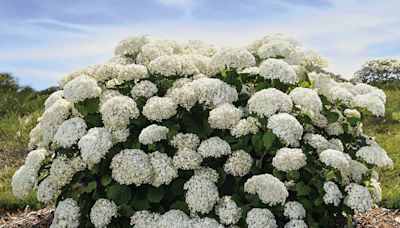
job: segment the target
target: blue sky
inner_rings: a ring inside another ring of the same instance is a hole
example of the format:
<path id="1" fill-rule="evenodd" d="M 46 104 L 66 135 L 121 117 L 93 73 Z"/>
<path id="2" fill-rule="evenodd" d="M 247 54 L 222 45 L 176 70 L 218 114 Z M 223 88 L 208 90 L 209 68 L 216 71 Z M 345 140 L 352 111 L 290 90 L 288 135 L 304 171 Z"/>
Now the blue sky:
<path id="1" fill-rule="evenodd" d="M 330 63 L 330 70 L 349 77 L 368 59 L 387 57 L 400 58 L 400 0 L 339 0 L 335 1 L 323 0 L 167 0 L 96 0 L 75 1 L 67 0 L 0 0 L 0 71 L 12 72 L 19 79 L 21 84 L 31 86 L 37 89 L 43 89 L 57 84 L 63 74 L 90 64 L 103 62 L 112 57 L 114 48 L 118 41 L 131 35 L 146 34 L 151 38 L 169 38 L 183 41 L 198 39 L 220 46 L 228 45 L 243 46 L 266 35 L 279 32 L 299 38 L 305 46 L 317 49 Z"/>

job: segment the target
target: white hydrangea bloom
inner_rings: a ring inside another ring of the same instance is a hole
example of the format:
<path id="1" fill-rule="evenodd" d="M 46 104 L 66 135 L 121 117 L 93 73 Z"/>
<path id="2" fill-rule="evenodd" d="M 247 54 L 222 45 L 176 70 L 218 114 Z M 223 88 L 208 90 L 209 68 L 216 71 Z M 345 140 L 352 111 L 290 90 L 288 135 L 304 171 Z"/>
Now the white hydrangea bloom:
<path id="1" fill-rule="evenodd" d="M 132 87 L 131 92 L 132 97 L 140 97 L 149 98 L 151 97 L 158 92 L 157 86 L 153 83 L 152 82 L 147 80 L 143 80 L 136 84 Z"/>
<path id="2" fill-rule="evenodd" d="M 100 96 L 100 101 L 99 106 L 101 107 L 105 102 L 114 97 L 119 96 L 123 96 L 120 92 L 116 90 L 109 89 L 107 90 L 103 90 L 102 94 Z"/>
<path id="3" fill-rule="evenodd" d="M 264 89 L 257 92 L 248 100 L 248 106 L 250 113 L 255 113 L 262 117 L 269 117 L 278 112 L 290 112 L 293 106 L 290 96 L 274 88 L 267 88 L 269 89 Z"/>
<path id="4" fill-rule="evenodd" d="M 107 199 L 101 198 L 97 200 L 96 200 L 95 204 L 92 207 L 90 213 L 90 219 L 93 225 L 97 228 L 105 228 L 110 223 L 112 218 L 118 216 L 118 208 L 116 204 L 112 201 Z"/>
<path id="5" fill-rule="evenodd" d="M 32 189 L 35 184 L 37 175 L 37 170 L 30 166 L 23 165 L 15 172 L 12 178 L 11 184 L 13 193 L 16 197 L 20 198 L 27 195 Z"/>
<path id="6" fill-rule="evenodd" d="M 245 119 L 241 119 L 231 130 L 231 135 L 236 137 L 237 138 L 238 138 L 245 135 L 252 134 L 256 134 L 261 126 L 257 118 L 252 117 L 248 117 Z"/>
<path id="7" fill-rule="evenodd" d="M 303 167 L 307 164 L 307 158 L 305 154 L 303 153 L 301 149 L 282 148 L 277 151 L 277 152 L 275 156 L 272 161 L 272 164 L 277 170 L 287 172 L 298 170 Z"/>
<path id="8" fill-rule="evenodd" d="M 150 62 L 158 57 L 166 55 L 170 55 L 182 53 L 183 49 L 181 45 L 177 42 L 172 40 L 159 40 L 151 42 L 150 42 L 146 44 L 141 47 L 141 51 L 137 56 L 136 61 L 139 63 L 146 65 Z"/>
<path id="9" fill-rule="evenodd" d="M 202 41 L 198 40 L 191 40 L 184 44 L 183 46 L 184 50 L 182 51 L 186 54 L 196 54 L 203 55 L 209 57 L 213 56 L 215 54 L 216 50 L 214 46 L 210 44 L 207 44 Z"/>
<path id="10" fill-rule="evenodd" d="M 115 63 L 109 62 L 110 63 L 102 64 L 98 64 L 92 65 L 86 68 L 84 74 L 85 74 L 93 78 L 99 82 L 103 82 L 108 80 L 111 78 L 115 78 L 118 74 L 119 70 L 123 66 Z"/>
<path id="11" fill-rule="evenodd" d="M 301 45 L 300 41 L 293 37 L 289 37 L 284 35 L 280 33 L 275 33 L 277 34 L 268 35 L 254 42 L 247 47 L 248 50 L 253 53 L 257 53 L 261 46 L 262 46 L 269 43 L 282 43 L 283 41 L 288 42 L 291 46 L 296 47 Z"/>
<path id="12" fill-rule="evenodd" d="M 64 155 L 60 155 L 54 159 L 51 165 L 50 171 L 50 175 L 51 175 L 53 180 L 53 184 L 59 188 L 60 188 L 68 184 L 71 180 L 74 174 L 85 169 L 86 167 L 86 163 L 79 157 L 72 158 L 68 158 Z"/>
<path id="13" fill-rule="evenodd" d="M 304 220 L 297 219 L 293 219 L 291 220 L 287 223 L 285 224 L 284 228 L 308 228 L 307 224 L 304 221 Z"/>
<path id="14" fill-rule="evenodd" d="M 336 136 L 340 135 L 344 133 L 344 130 L 342 126 L 339 122 L 333 122 L 335 123 L 328 124 L 325 129 L 328 135 L 332 135 Z"/>
<path id="15" fill-rule="evenodd" d="M 303 127 L 295 117 L 289 114 L 285 113 L 281 113 L 273 115 L 269 118 L 268 122 L 267 127 L 272 130 L 272 132 L 280 138 L 285 144 L 295 146 L 299 145 L 299 141 L 302 137 L 303 133 Z"/>
<path id="16" fill-rule="evenodd" d="M 36 131 L 32 130 L 32 135 L 37 134 L 34 141 L 40 142 L 46 145 L 52 141 L 56 132 L 58 128 L 71 114 L 72 107 L 72 103 L 69 102 L 64 99 L 58 99 L 50 108 L 46 109 L 42 116 L 39 119 L 39 124 L 36 129 Z"/>
<path id="17" fill-rule="evenodd" d="M 217 183 L 219 178 L 219 175 L 217 171 L 211 168 L 207 167 L 200 167 L 200 168 L 195 170 L 194 172 L 195 176 L 208 180 L 214 183 Z"/>
<path id="18" fill-rule="evenodd" d="M 187 190 L 185 194 L 185 202 L 187 203 L 191 213 L 196 213 L 198 212 L 202 214 L 206 214 L 210 212 L 219 199 L 218 187 L 215 184 L 215 183 L 201 176 L 193 175 L 184 185 L 184 190 Z"/>
<path id="19" fill-rule="evenodd" d="M 327 126 L 328 122 L 327 118 L 323 115 L 319 113 L 314 113 L 314 115 L 310 116 L 311 120 L 313 124 L 314 125 L 318 127 L 322 128 Z"/>
<path id="20" fill-rule="evenodd" d="M 365 146 L 359 149 L 356 153 L 356 157 L 358 157 L 364 160 L 369 164 L 375 165 L 379 167 L 385 167 L 385 166 L 389 167 L 393 167 L 393 162 L 389 157 L 384 149 L 383 149 L 378 145 L 374 145 L 372 146 Z"/>
<path id="21" fill-rule="evenodd" d="M 255 175 L 248 179 L 244 185 L 244 191 L 251 194 L 257 194 L 262 202 L 270 206 L 273 206 L 279 204 L 284 204 L 289 194 L 284 184 L 280 180 L 273 176 L 269 174 L 262 174 L 260 175 Z"/>
<path id="22" fill-rule="evenodd" d="M 362 95 L 357 95 L 353 97 L 353 105 L 357 107 L 364 108 L 371 112 L 374 115 L 379 116 L 383 116 L 385 113 L 385 106 L 383 102 L 376 96 L 369 94 L 364 94 Z"/>
<path id="23" fill-rule="evenodd" d="M 218 216 L 221 223 L 227 225 L 235 224 L 239 221 L 241 217 L 242 209 L 236 205 L 235 201 L 229 196 L 224 196 L 219 200 L 217 205 L 215 207 L 215 214 Z"/>
<path id="24" fill-rule="evenodd" d="M 352 181 L 356 182 L 360 182 L 362 179 L 363 175 L 367 174 L 368 170 L 368 169 L 365 165 L 360 162 L 353 160 L 351 160 L 350 163 L 349 177 Z"/>
<path id="25" fill-rule="evenodd" d="M 382 190 L 379 183 L 376 179 L 371 179 L 371 183 L 370 187 L 372 187 L 372 195 L 374 202 L 380 202 L 382 199 Z"/>
<path id="26" fill-rule="evenodd" d="M 345 187 L 345 190 L 348 194 L 344 200 L 344 203 L 348 206 L 354 210 L 357 210 L 361 212 L 364 212 L 372 208 L 373 204 L 373 201 L 371 195 L 369 191 L 366 187 L 353 183 L 350 184 Z"/>
<path id="27" fill-rule="evenodd" d="M 40 168 L 47 155 L 48 155 L 52 152 L 50 152 L 44 149 L 37 149 L 28 153 L 28 154 L 25 160 L 25 166 L 28 166 L 37 172 Z"/>
<path id="28" fill-rule="evenodd" d="M 272 40 L 262 45 L 261 46 L 258 50 L 258 56 L 262 59 L 272 58 L 281 57 L 289 57 L 294 47 L 291 43 L 286 40 L 282 39 L 275 39 L 277 40 Z"/>
<path id="29" fill-rule="evenodd" d="M 191 84 L 192 83 L 186 83 L 180 87 L 172 88 L 174 89 L 169 90 L 166 96 L 172 98 L 174 102 L 189 111 L 196 103 L 198 98 L 198 94 L 195 91 Z"/>
<path id="30" fill-rule="evenodd" d="M 337 207 L 340 203 L 343 196 L 339 188 L 335 183 L 331 181 L 327 181 L 326 183 L 325 181 L 323 188 L 325 192 L 323 199 L 326 204 L 332 204 Z"/>
<path id="31" fill-rule="evenodd" d="M 200 140 L 198 136 L 194 134 L 190 133 L 179 133 L 175 135 L 170 142 L 171 145 L 179 150 L 184 149 L 196 150 L 200 143 Z"/>
<path id="32" fill-rule="evenodd" d="M 106 155 L 108 151 L 112 146 L 112 140 L 110 132 L 105 128 L 92 128 L 78 141 L 78 146 L 80 150 L 82 159 L 86 162 L 90 164 L 95 164 L 99 163 L 102 158 Z"/>
<path id="33" fill-rule="evenodd" d="M 386 95 L 384 91 L 383 90 L 373 86 L 363 83 L 359 83 L 354 86 L 354 93 L 359 95 L 366 94 L 370 94 L 378 97 L 384 103 L 386 103 Z"/>
<path id="34" fill-rule="evenodd" d="M 240 120 L 243 114 L 242 110 L 238 109 L 234 105 L 230 104 L 223 104 L 210 111 L 208 119 L 209 125 L 210 123 L 211 128 L 218 129 L 229 129 L 235 126 Z"/>
<path id="35" fill-rule="evenodd" d="M 231 148 L 229 144 L 229 143 L 218 137 L 212 137 L 208 139 L 203 141 L 202 141 L 197 151 L 200 154 L 205 158 L 207 157 L 211 157 L 218 158 L 222 156 L 231 154 Z"/>
<path id="36" fill-rule="evenodd" d="M 146 44 L 150 42 L 150 40 L 144 35 L 138 35 L 140 36 L 135 36 L 129 37 L 120 41 L 114 51 L 115 56 L 130 56 L 134 57 L 141 51 L 141 47 Z"/>
<path id="37" fill-rule="evenodd" d="M 68 82 L 64 87 L 64 91 L 63 95 L 65 99 L 71 102 L 77 102 L 82 101 L 89 98 L 92 98 L 100 96 L 102 89 L 97 85 L 97 81 L 91 77 L 84 75 L 82 75 Z"/>
<path id="38" fill-rule="evenodd" d="M 77 143 L 80 138 L 84 135 L 85 135 L 87 131 L 86 130 L 87 126 L 85 121 L 81 118 L 80 117 L 77 117 L 70 119 L 63 122 L 59 127 L 57 131 L 54 136 L 54 142 L 65 148 L 71 147 L 73 144 Z"/>
<path id="39" fill-rule="evenodd" d="M 348 173 L 350 166 L 349 158 L 347 157 L 345 153 L 336 150 L 330 149 L 329 149 L 322 151 L 319 155 L 319 159 L 326 165 L 335 168 L 344 173 Z"/>
<path id="40" fill-rule="evenodd" d="M 283 83 L 290 84 L 294 84 L 298 82 L 299 78 L 294 70 L 289 64 L 282 60 L 276 59 L 266 59 L 261 63 L 259 67 L 260 71 L 260 76 L 261 76 L 266 79 L 277 79 Z"/>
<path id="41" fill-rule="evenodd" d="M 247 214 L 246 222 L 248 226 L 248 228 L 276 228 L 279 226 L 277 226 L 275 218 L 271 211 L 265 208 L 252 208 Z"/>
<path id="42" fill-rule="evenodd" d="M 172 227 L 181 228 L 190 227 L 190 223 L 191 221 L 189 217 L 183 212 L 179 210 L 170 210 L 163 214 L 158 221 L 157 227 L 164 228 Z"/>
<path id="43" fill-rule="evenodd" d="M 303 206 L 299 202 L 295 201 L 289 201 L 291 202 L 287 202 L 284 207 L 284 216 L 288 217 L 290 219 L 302 219 L 306 217 L 306 211 Z"/>
<path id="44" fill-rule="evenodd" d="M 328 66 L 328 62 L 324 59 L 314 50 L 309 48 L 301 47 L 295 47 L 293 53 L 292 51 L 288 59 L 287 60 L 288 63 L 294 65 L 313 66 L 317 66 L 321 68 L 324 68 Z"/>
<path id="45" fill-rule="evenodd" d="M 242 70 L 238 71 L 238 73 L 243 74 L 255 75 L 259 75 L 259 71 L 260 72 L 258 67 L 247 67 L 249 68 L 245 68 Z"/>
<path id="46" fill-rule="evenodd" d="M 210 58 L 206 57 L 202 55 L 192 54 L 185 55 L 177 55 L 161 56 L 150 62 L 149 69 L 150 73 L 154 74 L 158 74 L 162 75 L 166 77 L 177 75 L 187 77 L 199 74 L 208 74 L 209 70 L 209 64 Z"/>
<path id="47" fill-rule="evenodd" d="M 177 113 L 177 105 L 173 100 L 173 99 L 166 97 L 158 97 L 154 96 L 156 97 L 152 97 L 147 100 L 142 112 L 143 114 L 147 119 L 160 122 L 173 116 Z"/>
<path id="48" fill-rule="evenodd" d="M 115 78 L 118 83 L 116 84 L 121 84 L 124 82 L 128 81 L 135 80 L 135 81 L 147 78 L 150 76 L 146 67 L 142 65 L 134 64 L 130 64 L 128 65 L 118 65 L 118 74 L 116 78 Z"/>
<path id="49" fill-rule="evenodd" d="M 191 82 L 191 86 L 197 95 L 198 97 L 198 102 L 212 108 L 225 103 L 232 103 L 238 100 L 238 94 L 235 88 L 219 79 L 213 78 L 200 78 Z"/>
<path id="50" fill-rule="evenodd" d="M 113 157 L 111 163 L 110 168 L 112 171 L 112 176 L 118 183 L 127 185 L 134 184 L 138 186 L 142 184 L 149 183 L 151 178 L 153 177 L 153 169 L 150 163 L 150 158 L 146 153 L 141 150 L 135 149 L 125 149 Z"/>
<path id="51" fill-rule="evenodd" d="M 133 227 L 147 228 L 151 228 L 156 227 L 161 216 L 160 214 L 143 210 L 144 211 L 136 211 L 131 217 L 130 225 L 135 226 Z"/>
<path id="52" fill-rule="evenodd" d="M 218 73 L 218 72 L 227 68 L 235 69 L 239 70 L 250 67 L 255 66 L 256 62 L 254 57 L 250 52 L 245 49 L 239 48 L 224 47 L 218 51 L 217 52 L 211 59 L 210 63 L 210 67 L 213 71 L 214 73 Z"/>
<path id="53" fill-rule="evenodd" d="M 320 97 L 319 99 L 318 93 L 314 90 L 306 88 L 297 87 L 290 92 L 289 95 L 295 105 L 299 105 L 303 107 L 316 113 L 319 113 L 322 109 L 322 103 Z"/>
<path id="54" fill-rule="evenodd" d="M 207 217 L 203 217 L 205 218 L 195 218 L 191 220 L 190 227 L 193 228 L 224 228 L 224 226 L 220 224 L 214 219 Z M 231 226 L 229 227 L 233 228 L 235 227 Z"/>
<path id="55" fill-rule="evenodd" d="M 161 126 L 154 124 L 152 124 L 143 129 L 142 130 L 139 135 L 138 139 L 140 143 L 145 145 L 152 144 L 159 141 L 164 140 L 167 138 L 168 131 L 169 131 L 167 127 Z"/>
<path id="56" fill-rule="evenodd" d="M 225 172 L 234 176 L 239 176 L 241 177 L 248 174 L 253 163 L 253 159 L 252 159 L 251 155 L 243 150 L 235 150 L 229 157 L 226 162 L 224 166 L 224 170 Z"/>
<path id="57" fill-rule="evenodd" d="M 131 98 L 126 96 L 116 96 L 111 98 L 107 101 L 101 106 L 100 111 L 105 126 L 112 131 L 117 130 L 121 128 L 125 128 L 129 123 L 130 119 L 134 119 L 138 117 L 140 113 L 135 101 Z"/>
<path id="58" fill-rule="evenodd" d="M 202 156 L 200 154 L 193 150 L 188 148 L 182 148 L 184 149 L 179 149 L 176 153 L 173 158 L 173 164 L 176 168 L 184 170 L 193 170 L 199 168 L 203 160 Z"/>
<path id="59" fill-rule="evenodd" d="M 63 99 L 64 93 L 64 91 L 63 90 L 59 90 L 54 92 L 45 100 L 44 105 L 46 110 L 47 109 L 51 106 L 59 99 Z"/>
<path id="60" fill-rule="evenodd" d="M 317 151 L 317 153 L 319 153 L 325 150 L 330 148 L 330 144 L 328 140 L 324 137 L 322 135 L 316 134 L 306 133 L 303 138 L 305 141 L 307 143 Z"/>
<path id="61" fill-rule="evenodd" d="M 341 140 L 336 138 L 333 138 L 329 139 L 329 149 L 334 149 L 339 151 L 344 152 L 344 148 L 343 144 Z"/>
<path id="62" fill-rule="evenodd" d="M 54 178 L 50 175 L 43 180 L 42 180 L 38 186 L 37 192 L 36 194 L 38 201 L 44 203 L 48 203 L 53 199 L 60 194 L 61 190 L 60 189 L 56 184 Z"/>
<path id="63" fill-rule="evenodd" d="M 80 209 L 76 201 L 70 198 L 68 198 L 64 200 L 59 202 L 54 212 L 54 217 L 52 222 L 50 228 L 75 228 L 79 227 Z"/>
<path id="64" fill-rule="evenodd" d="M 112 142 L 115 143 L 122 142 L 126 141 L 130 134 L 130 132 L 128 128 L 126 127 L 120 127 L 122 128 L 111 131 L 112 138 Z"/>
<path id="65" fill-rule="evenodd" d="M 344 112 L 343 112 L 346 117 L 359 118 L 361 118 L 361 116 L 360 112 L 354 109 L 345 109 Z"/>
<path id="66" fill-rule="evenodd" d="M 348 102 L 352 100 L 353 94 L 345 88 L 338 86 L 334 86 L 329 89 L 329 99 L 333 101 L 341 101 Z"/>
<path id="67" fill-rule="evenodd" d="M 153 169 L 153 173 L 154 173 L 153 177 L 151 180 L 151 184 L 156 187 L 158 187 L 164 184 L 168 185 L 172 180 L 178 176 L 178 172 L 176 167 L 173 166 L 172 160 L 167 154 L 156 151 L 150 154 L 149 155 L 150 163 Z"/>

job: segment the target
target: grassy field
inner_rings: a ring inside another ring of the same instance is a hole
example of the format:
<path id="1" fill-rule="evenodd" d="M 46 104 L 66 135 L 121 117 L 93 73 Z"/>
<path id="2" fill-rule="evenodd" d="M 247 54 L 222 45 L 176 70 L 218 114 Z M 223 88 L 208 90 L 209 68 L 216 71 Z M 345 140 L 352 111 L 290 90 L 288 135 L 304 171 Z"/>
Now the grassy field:
<path id="1" fill-rule="evenodd" d="M 0 74 L 0 168 L 0 187 L 0 215 L 7 211 L 12 211 L 25 208 L 28 204 L 33 209 L 43 206 L 38 203 L 34 196 L 34 192 L 22 199 L 18 199 L 13 196 L 10 184 L 11 178 L 17 167 L 20 166 L 28 150 L 27 147 L 30 129 L 36 125 L 37 119 L 43 111 L 43 104 L 49 91 L 41 93 L 36 92 L 31 89 L 19 87 L 17 83 L 10 75 Z M 369 136 L 374 136 L 383 148 L 387 151 L 394 162 L 394 169 L 390 170 L 385 169 L 380 172 L 381 176 L 380 180 L 383 191 L 383 199 L 380 206 L 391 208 L 400 208 L 400 104 L 400 94 L 399 90 L 400 84 L 392 84 L 388 85 L 377 85 L 385 90 L 387 95 L 386 116 L 382 118 L 367 117 L 364 123 L 364 130 Z"/>
<path id="2" fill-rule="evenodd" d="M 381 84 L 376 86 L 380 87 L 385 90 L 387 96 L 386 111 L 385 117 L 380 119 L 370 117 L 365 121 L 364 128 L 365 133 L 376 138 L 379 143 L 388 153 L 394 163 L 394 168 L 391 170 L 386 169 L 380 171 L 380 180 L 383 193 L 383 197 L 381 205 L 388 208 L 400 208 L 400 117 L 400 83 L 398 84 L 393 84 L 387 85 Z"/>

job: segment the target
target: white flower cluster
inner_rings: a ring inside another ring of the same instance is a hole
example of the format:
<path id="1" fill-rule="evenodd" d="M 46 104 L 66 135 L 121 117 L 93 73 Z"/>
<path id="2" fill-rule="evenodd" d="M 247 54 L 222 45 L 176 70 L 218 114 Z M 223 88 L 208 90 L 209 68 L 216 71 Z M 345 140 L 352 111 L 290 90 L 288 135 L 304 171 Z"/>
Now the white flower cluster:
<path id="1" fill-rule="evenodd" d="M 240 120 L 243 114 L 242 110 L 238 109 L 234 105 L 230 104 L 223 104 L 212 110 L 210 112 L 209 116 L 208 121 L 211 127 L 217 129 L 230 129 L 236 125 Z"/>
<path id="2" fill-rule="evenodd" d="M 213 137 L 206 140 L 202 141 L 197 151 L 200 154 L 205 158 L 207 157 L 211 157 L 218 158 L 222 156 L 231 154 L 231 148 L 229 144 L 229 143 L 218 137 Z"/>
<path id="3" fill-rule="evenodd" d="M 306 88 L 297 87 L 291 91 L 289 95 L 295 105 L 299 105 L 303 108 L 305 108 L 314 112 L 315 113 L 319 113 L 322 109 L 322 104 L 321 100 L 318 95 L 318 93 L 314 90 Z"/>
<path id="4" fill-rule="evenodd" d="M 245 119 L 241 119 L 231 130 L 231 135 L 235 136 L 237 138 L 250 134 L 254 134 L 258 132 L 261 125 L 259 122 L 257 118 L 252 117 L 248 117 Z"/>
<path id="5" fill-rule="evenodd" d="M 157 124 L 152 124 L 143 129 L 142 130 L 139 135 L 138 139 L 140 143 L 145 145 L 152 144 L 156 142 L 158 142 L 167 138 L 168 128 L 163 126 L 155 125 Z"/>
<path id="6" fill-rule="evenodd" d="M 227 225 L 236 224 L 239 220 L 241 217 L 242 209 L 238 207 L 233 199 L 229 196 L 224 196 L 219 200 L 217 205 L 215 207 L 215 212 L 216 214 L 219 218 L 221 223 Z"/>
<path id="7" fill-rule="evenodd" d="M 177 113 L 177 105 L 173 100 L 173 99 L 165 97 L 158 97 L 154 96 L 147 100 L 142 112 L 144 116 L 150 120 L 161 122 L 161 121 L 169 118 L 173 116 Z"/>
<path id="8" fill-rule="evenodd" d="M 175 135 L 170 142 L 172 146 L 178 149 L 179 150 L 183 149 L 187 149 L 196 150 L 200 143 L 200 140 L 198 136 L 194 134 L 190 133 L 185 134 L 183 133 L 179 133 Z"/>
<path id="9" fill-rule="evenodd" d="M 71 102 L 77 102 L 85 100 L 85 99 L 97 97 L 99 96 L 102 90 L 101 89 L 98 85 L 96 80 L 88 76 L 84 75 L 77 77 L 69 82 L 64 86 L 64 91 L 63 95 L 65 99 Z"/>
<path id="10" fill-rule="evenodd" d="M 282 60 L 274 59 L 267 59 L 260 64 L 259 68 L 260 72 L 260 76 L 264 77 L 266 79 L 277 79 L 283 83 L 292 84 L 294 84 L 299 81 L 299 77 L 296 74 L 296 73 L 289 64 Z"/>
<path id="11" fill-rule="evenodd" d="M 350 161 L 349 163 L 350 157 L 346 154 L 340 151 L 335 150 L 331 149 L 328 149 L 323 151 L 319 154 L 319 158 L 325 165 L 330 166 L 344 173 L 348 173 L 349 171 L 350 165 Z"/>
<path id="12" fill-rule="evenodd" d="M 276 223 L 275 217 L 271 211 L 265 208 L 254 208 L 249 211 L 247 215 L 246 222 L 249 228 L 263 228 L 261 227 L 270 228 L 276 228 L 278 227 Z"/>
<path id="13" fill-rule="evenodd" d="M 278 204 L 284 204 L 289 194 L 284 184 L 280 180 L 273 176 L 269 174 L 263 174 L 261 175 L 255 175 L 248 179 L 245 184 L 244 187 L 245 192 L 252 194 L 257 194 L 263 203 L 272 206 Z"/>
<path id="14" fill-rule="evenodd" d="M 109 131 L 105 128 L 92 128 L 79 140 L 78 144 L 81 154 L 83 160 L 89 164 L 95 164 L 99 163 L 102 158 L 106 155 L 108 151 L 113 145 L 112 141 L 112 137 Z"/>
<path id="15" fill-rule="evenodd" d="M 237 150 L 232 153 L 227 160 L 224 166 L 224 168 L 225 172 L 234 176 L 239 176 L 241 177 L 247 175 L 250 171 L 250 169 L 253 163 L 253 159 L 252 159 L 251 155 L 243 150 Z"/>
<path id="16" fill-rule="evenodd" d="M 151 97 L 158 92 L 157 86 L 153 83 L 152 82 L 147 80 L 143 80 L 133 86 L 131 92 L 132 97 L 140 97 L 149 98 Z"/>
<path id="17" fill-rule="evenodd" d="M 385 150 L 383 149 L 378 145 L 375 145 L 371 146 L 366 146 L 361 148 L 356 152 L 356 156 L 364 160 L 369 164 L 375 165 L 379 167 L 385 167 L 385 166 L 389 167 L 393 167 L 393 162 L 388 156 Z"/>
<path id="18" fill-rule="evenodd" d="M 255 113 L 262 117 L 269 117 L 278 112 L 290 112 L 293 106 L 290 96 L 274 88 L 270 88 L 268 89 L 264 89 L 255 93 L 249 100 L 248 103 L 250 113 Z"/>
<path id="19" fill-rule="evenodd" d="M 373 201 L 371 195 L 369 191 L 366 187 L 353 183 L 350 184 L 345 187 L 345 190 L 348 194 L 344 200 L 344 203 L 351 208 L 359 211 L 364 212 L 370 209 L 373 205 Z"/>
<path id="20" fill-rule="evenodd" d="M 332 204 L 335 206 L 339 206 L 340 203 L 343 196 L 342 193 L 339 188 L 334 182 L 330 181 L 326 182 L 325 181 L 323 188 L 325 192 L 323 199 L 326 204 Z"/>
<path id="21" fill-rule="evenodd" d="M 158 74 L 167 77 L 178 75 L 187 77 L 196 75 L 201 74 L 209 74 L 209 66 L 210 58 L 202 55 L 192 54 L 187 54 L 185 55 L 173 55 L 161 56 L 150 62 L 148 66 L 150 73 L 154 74 Z"/>
<path id="22" fill-rule="evenodd" d="M 280 113 L 274 115 L 269 118 L 268 122 L 267 127 L 272 130 L 272 132 L 280 138 L 285 144 L 294 146 L 298 146 L 299 142 L 299 141 L 302 137 L 303 133 L 303 127 L 297 119 L 293 116 L 289 114 L 285 113 Z"/>
<path id="23" fill-rule="evenodd" d="M 255 66 L 256 62 L 254 57 L 251 53 L 244 49 L 236 48 L 227 48 L 227 47 L 219 50 L 211 59 L 210 63 L 210 67 L 214 72 L 218 72 L 227 68 L 235 69 L 240 70 L 250 67 Z"/>
<path id="24" fill-rule="evenodd" d="M 79 227 L 80 209 L 76 201 L 70 198 L 68 198 L 64 200 L 59 202 L 54 212 L 54 218 L 50 227 L 51 228 L 58 228 L 62 227 L 69 228 L 75 228 Z"/>
<path id="25" fill-rule="evenodd" d="M 81 118 L 80 117 L 76 117 L 67 120 L 62 123 L 59 127 L 57 131 L 54 136 L 54 140 L 53 141 L 58 144 L 65 148 L 71 147 L 72 145 L 77 143 L 80 138 L 86 134 L 86 130 L 87 126 L 85 121 Z"/>
<path id="26" fill-rule="evenodd" d="M 272 164 L 277 170 L 287 172 L 298 170 L 303 167 L 307 164 L 307 158 L 305 154 L 303 153 L 301 149 L 282 148 L 277 151 L 277 152 L 275 156 L 272 161 Z"/>
<path id="27" fill-rule="evenodd" d="M 213 209 L 214 205 L 218 202 L 219 198 L 218 188 L 215 183 L 216 181 L 215 179 L 211 178 L 205 173 L 207 175 L 200 175 L 195 173 L 195 175 L 190 178 L 184 185 L 184 190 L 188 190 L 185 195 L 185 200 L 191 212 L 194 213 L 198 212 L 202 214 L 207 214 Z"/>
<path id="28" fill-rule="evenodd" d="M 118 208 L 116 204 L 112 201 L 107 199 L 102 198 L 97 200 L 96 200 L 95 204 L 92 207 L 90 213 L 90 219 L 93 224 L 96 228 L 102 228 L 106 227 L 110 223 L 112 218 L 118 216 Z"/>

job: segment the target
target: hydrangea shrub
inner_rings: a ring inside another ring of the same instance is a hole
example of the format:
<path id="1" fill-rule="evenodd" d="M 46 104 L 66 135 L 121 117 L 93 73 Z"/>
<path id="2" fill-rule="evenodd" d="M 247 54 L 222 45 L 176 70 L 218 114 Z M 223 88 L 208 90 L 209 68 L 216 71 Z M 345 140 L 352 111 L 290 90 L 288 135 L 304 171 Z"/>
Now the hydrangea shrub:
<path id="1" fill-rule="evenodd" d="M 61 81 L 61 90 L 54 93 L 45 101 L 45 111 L 38 124 L 32 131 L 29 145 L 32 149 L 23 165 L 11 179 L 15 196 L 23 196 L 33 188 L 37 189 L 37 198 L 42 202 L 56 202 L 56 207 L 52 227 L 245 227 L 253 228 L 270 227 L 330 227 L 344 216 L 351 217 L 355 210 L 366 211 L 382 197 L 375 167 L 391 167 L 392 162 L 383 149 L 362 131 L 362 114 L 366 112 L 379 116 L 384 114 L 386 95 L 380 90 L 369 85 L 335 81 L 321 70 L 328 65 L 315 51 L 302 47 L 298 40 L 278 34 L 264 37 L 245 48 L 217 48 L 199 41 L 193 41 L 183 44 L 168 40 L 151 41 L 145 36 L 132 37 L 120 42 L 115 51 L 115 57 L 105 64 L 93 65 L 64 76 Z"/>
<path id="2" fill-rule="evenodd" d="M 370 84 L 377 83 L 396 81 L 400 80 L 400 61 L 397 59 L 377 59 L 375 60 L 371 60 L 364 63 L 360 70 L 354 73 L 354 77 L 361 82 Z"/>

